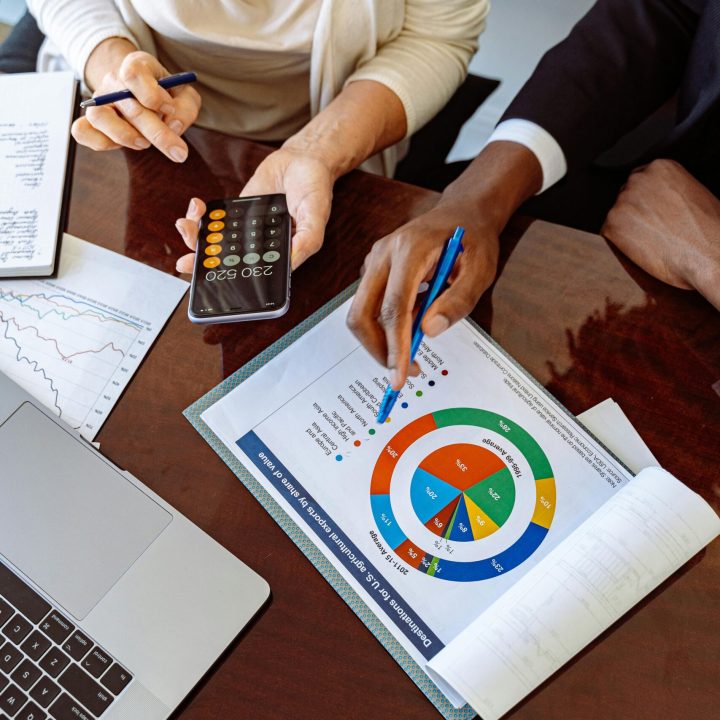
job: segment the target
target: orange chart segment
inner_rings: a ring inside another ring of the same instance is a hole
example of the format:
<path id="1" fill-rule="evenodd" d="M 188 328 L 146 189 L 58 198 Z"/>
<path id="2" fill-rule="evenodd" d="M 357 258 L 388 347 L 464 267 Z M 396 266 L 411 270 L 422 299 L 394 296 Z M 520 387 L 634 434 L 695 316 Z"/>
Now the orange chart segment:
<path id="1" fill-rule="evenodd" d="M 430 474 L 440 478 L 462 491 L 466 490 L 485 478 L 496 473 L 505 467 L 504 463 L 492 452 L 480 446 L 468 443 L 457 443 L 442 447 L 428 455 L 420 464 L 420 468 Z"/>
<path id="2" fill-rule="evenodd" d="M 394 469 L 400 456 L 414 442 L 419 438 L 438 428 L 431 414 L 420 418 L 399 431 L 383 449 L 373 471 L 370 494 L 389 494 L 390 486 Z"/>
<path id="3" fill-rule="evenodd" d="M 477 504 L 473 502 L 471 498 L 465 495 L 465 502 L 473 535 L 476 540 L 482 539 L 490 535 L 500 528 Z"/>

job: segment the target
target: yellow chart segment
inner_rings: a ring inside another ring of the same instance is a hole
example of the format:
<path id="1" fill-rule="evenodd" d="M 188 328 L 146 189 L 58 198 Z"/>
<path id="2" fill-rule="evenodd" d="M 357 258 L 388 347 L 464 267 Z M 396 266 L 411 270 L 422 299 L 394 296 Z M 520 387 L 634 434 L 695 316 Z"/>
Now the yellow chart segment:
<path id="1" fill-rule="evenodd" d="M 478 540 L 490 535 L 499 529 L 499 526 L 475 503 L 465 494 L 464 498 L 474 538 Z"/>
<path id="2" fill-rule="evenodd" d="M 547 478 L 536 481 L 536 496 L 537 498 L 534 513 L 532 518 L 532 522 L 549 529 L 555 512 L 556 494 L 554 478 Z"/>

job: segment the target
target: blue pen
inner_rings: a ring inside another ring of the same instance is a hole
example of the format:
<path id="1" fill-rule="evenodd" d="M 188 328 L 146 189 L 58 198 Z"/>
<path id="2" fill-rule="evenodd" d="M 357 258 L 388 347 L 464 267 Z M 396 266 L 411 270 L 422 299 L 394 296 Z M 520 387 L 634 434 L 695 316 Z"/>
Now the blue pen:
<path id="1" fill-rule="evenodd" d="M 453 235 L 446 242 L 435 272 L 431 280 L 427 291 L 412 327 L 412 337 L 410 355 L 410 363 L 412 363 L 423 339 L 424 335 L 421 329 L 422 321 L 428 309 L 445 287 L 457 259 L 463 251 L 462 239 L 464 235 L 463 227 L 457 227 Z M 400 392 L 392 389 L 391 385 L 388 385 L 381 402 L 377 418 L 377 423 L 384 423 L 392 410 Z"/>
<path id="2" fill-rule="evenodd" d="M 115 92 L 98 96 L 81 102 L 80 107 L 84 108 L 109 104 L 134 97 L 133 93 L 129 90 L 122 90 Z M 159 79 L 157 84 L 166 89 L 194 82 L 198 79 L 195 72 L 184 72 Z"/>

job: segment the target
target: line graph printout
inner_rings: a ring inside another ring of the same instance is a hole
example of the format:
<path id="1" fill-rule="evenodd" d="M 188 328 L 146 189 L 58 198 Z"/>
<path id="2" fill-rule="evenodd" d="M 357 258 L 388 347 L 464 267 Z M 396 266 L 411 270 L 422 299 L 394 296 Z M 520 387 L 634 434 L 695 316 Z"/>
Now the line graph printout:
<path id="1" fill-rule="evenodd" d="M 187 283 L 143 264 L 66 234 L 63 240 L 58 278 L 45 280 L 0 280 L 0 369 L 89 440 L 93 439 L 164 325 L 186 291 Z"/>

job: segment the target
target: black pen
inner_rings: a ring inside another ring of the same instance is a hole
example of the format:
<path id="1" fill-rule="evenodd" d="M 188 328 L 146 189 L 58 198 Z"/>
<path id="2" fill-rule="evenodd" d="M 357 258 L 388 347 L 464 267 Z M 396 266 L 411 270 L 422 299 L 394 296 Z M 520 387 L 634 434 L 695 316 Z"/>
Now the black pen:
<path id="1" fill-rule="evenodd" d="M 80 107 L 85 108 L 109 104 L 134 97 L 134 94 L 128 89 L 98 96 L 81 102 Z M 158 85 L 166 89 L 197 81 L 197 75 L 193 72 L 184 72 L 158 79 Z"/>

